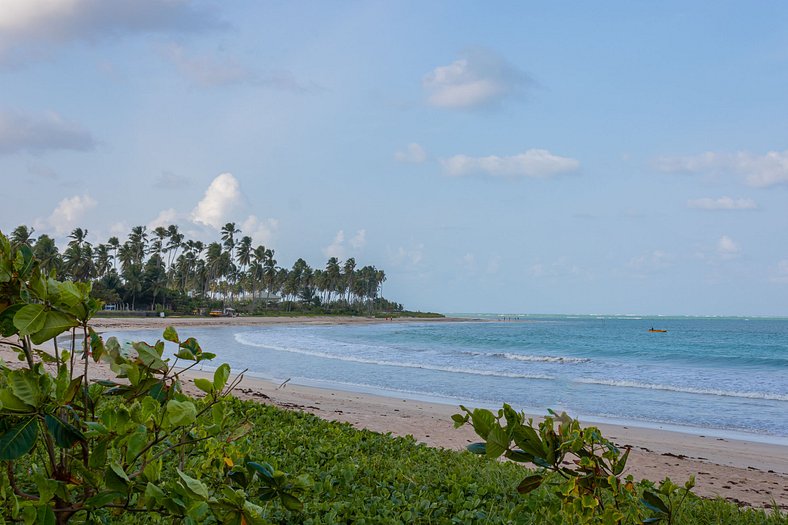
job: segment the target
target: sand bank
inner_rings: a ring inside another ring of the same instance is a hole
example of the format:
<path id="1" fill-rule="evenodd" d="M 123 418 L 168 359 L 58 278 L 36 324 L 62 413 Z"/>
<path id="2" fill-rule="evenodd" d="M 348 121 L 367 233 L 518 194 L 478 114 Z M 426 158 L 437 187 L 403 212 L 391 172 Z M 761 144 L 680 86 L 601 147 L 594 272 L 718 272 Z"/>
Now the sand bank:
<path id="1" fill-rule="evenodd" d="M 633 447 L 627 471 L 637 478 L 660 480 L 667 476 L 681 484 L 691 475 L 697 475 L 696 494 L 709 497 L 721 497 L 742 505 L 769 507 L 773 501 L 784 510 L 788 510 L 788 446 L 698 435 L 626 425 L 597 424 L 606 436 L 621 446 L 629 445 Z M 290 384 L 282 386 L 263 379 L 246 377 L 236 393 L 239 397 L 290 409 L 302 410 L 313 413 L 325 419 L 350 423 L 356 427 L 399 436 L 410 435 L 426 445 L 459 450 L 478 439 L 470 428 L 454 429 L 450 416 L 460 410 L 452 405 Z M 97 329 L 113 330 L 132 329 L 162 329 L 170 324 L 178 328 L 205 326 L 241 326 L 290 323 L 322 325 L 331 324 L 397 322 L 451 322 L 459 319 L 396 319 L 392 321 L 370 318 L 346 317 L 240 317 L 236 318 L 98 319 L 92 325 Z M 110 378 L 111 372 L 107 366 L 91 364 L 91 378 Z M 10 363 L 17 362 L 13 351 L 0 345 L 0 357 Z M 203 374 L 197 370 L 188 374 L 187 387 L 193 394 L 200 394 L 194 387 L 188 388 L 194 378 Z"/>

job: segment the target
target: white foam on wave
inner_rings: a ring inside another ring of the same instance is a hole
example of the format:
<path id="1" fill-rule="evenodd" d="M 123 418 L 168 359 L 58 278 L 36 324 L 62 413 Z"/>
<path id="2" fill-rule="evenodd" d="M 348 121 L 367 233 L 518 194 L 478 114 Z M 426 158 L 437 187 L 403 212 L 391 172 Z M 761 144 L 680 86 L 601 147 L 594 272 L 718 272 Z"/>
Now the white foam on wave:
<path id="1" fill-rule="evenodd" d="M 235 334 L 235 338 L 238 343 L 251 346 L 321 358 L 375 365 L 401 367 L 474 375 L 524 379 L 552 380 L 556 378 L 547 375 L 535 374 L 521 374 L 502 371 L 467 369 L 459 367 L 442 366 L 419 363 L 380 360 L 356 356 L 331 354 L 326 352 L 315 351 L 292 347 L 283 347 L 251 341 L 240 334 Z"/>
<path id="2" fill-rule="evenodd" d="M 684 393 L 730 397 L 783 401 L 788 401 L 788 395 L 760 392 L 751 392 L 729 391 L 714 389 L 706 389 L 671 385 L 644 383 L 635 381 L 621 380 L 585 379 L 577 379 L 573 382 L 587 384 L 594 384 L 606 386 L 643 389 L 654 390 L 679 392 Z"/>
<path id="3" fill-rule="evenodd" d="M 520 354 L 505 352 L 487 352 L 465 351 L 462 354 L 477 356 L 481 356 L 498 357 L 512 360 L 528 362 L 561 363 L 571 364 L 588 362 L 591 360 L 587 358 L 582 358 L 555 356 L 524 354 Z"/>

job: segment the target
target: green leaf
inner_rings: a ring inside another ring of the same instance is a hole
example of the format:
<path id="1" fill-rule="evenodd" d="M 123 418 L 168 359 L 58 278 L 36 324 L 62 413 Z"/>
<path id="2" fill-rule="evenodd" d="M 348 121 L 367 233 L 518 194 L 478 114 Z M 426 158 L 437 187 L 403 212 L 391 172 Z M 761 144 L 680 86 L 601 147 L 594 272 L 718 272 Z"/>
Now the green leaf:
<path id="1" fill-rule="evenodd" d="M 274 483 L 274 470 L 272 466 L 267 463 L 247 462 L 247 467 L 251 470 L 255 471 L 263 476 L 264 479 L 269 483 Z"/>
<path id="2" fill-rule="evenodd" d="M 187 360 L 194 361 L 197 359 L 195 357 L 190 351 L 186 350 L 180 350 L 174 355 L 179 358 Z"/>
<path id="3" fill-rule="evenodd" d="M 38 383 L 35 378 L 31 377 L 32 370 L 15 370 L 7 375 L 8 383 L 15 397 L 31 407 L 36 408 L 40 401 L 41 393 Z"/>
<path id="4" fill-rule="evenodd" d="M 44 306 L 40 304 L 28 304 L 21 308 L 14 316 L 13 322 L 15 327 L 19 330 L 19 335 L 24 336 L 29 335 L 38 331 L 43 327 L 46 319 Z"/>
<path id="5" fill-rule="evenodd" d="M 46 426 L 49 432 L 54 438 L 55 442 L 59 447 L 66 448 L 70 448 L 77 441 L 83 441 L 87 440 L 80 430 L 69 423 L 46 413 L 44 418 Z"/>
<path id="6" fill-rule="evenodd" d="M 214 374 L 213 385 L 217 392 L 221 392 L 226 384 L 230 374 L 230 366 L 226 363 L 224 363 L 218 367 Z"/>
<path id="7" fill-rule="evenodd" d="M 203 378 L 195 378 L 194 380 L 195 386 L 206 393 L 211 394 L 214 390 L 214 386 L 212 382 L 207 379 Z"/>
<path id="8" fill-rule="evenodd" d="M 196 356 L 202 352 L 202 350 L 199 344 L 195 338 L 192 337 L 180 343 L 180 348 L 188 351 L 192 353 L 192 355 Z"/>
<path id="9" fill-rule="evenodd" d="M 531 492 L 537 488 L 541 485 L 543 481 L 543 477 L 540 475 L 530 475 L 523 479 L 519 485 L 518 484 L 517 491 L 521 494 L 526 494 Z"/>
<path id="10" fill-rule="evenodd" d="M 171 326 L 167 326 L 163 332 L 163 336 L 165 340 L 175 343 L 180 343 L 178 335 L 176 330 Z"/>
<path id="11" fill-rule="evenodd" d="M 80 324 L 75 317 L 66 314 L 55 310 L 50 310 L 45 312 L 45 318 L 43 326 L 32 334 L 31 339 L 34 344 L 40 344 L 51 339 L 64 332 Z"/>
<path id="12" fill-rule="evenodd" d="M 28 413 L 34 412 L 35 408 L 24 402 L 14 395 L 10 388 L 5 388 L 0 390 L 0 410 L 5 412 Z"/>
<path id="13" fill-rule="evenodd" d="M 145 343 L 141 342 L 133 343 L 133 348 L 137 351 L 140 361 L 146 366 L 154 370 L 163 371 L 167 370 L 167 365 L 160 357 L 156 349 Z"/>
<path id="14" fill-rule="evenodd" d="M 18 330 L 14 324 L 14 317 L 17 312 L 23 308 L 24 304 L 15 304 L 4 309 L 0 314 L 0 336 L 4 337 L 8 337 L 16 334 Z"/>
<path id="15" fill-rule="evenodd" d="M 165 421 L 171 426 L 183 426 L 188 425 L 194 422 L 196 418 L 196 408 L 194 404 L 188 401 L 183 401 L 171 400 L 167 402 L 165 416 Z"/>
<path id="16" fill-rule="evenodd" d="M 112 502 L 127 497 L 124 493 L 112 491 L 113 492 L 103 492 L 89 498 L 85 501 L 85 505 L 89 508 L 96 509 L 100 508 Z"/>
<path id="17" fill-rule="evenodd" d="M 97 334 L 93 328 L 89 328 L 90 343 L 92 355 L 94 362 L 98 362 L 106 352 L 106 348 L 104 344 L 103 339 L 100 335 Z"/>
<path id="18" fill-rule="evenodd" d="M 32 449 L 35 444 L 38 433 L 36 421 L 35 417 L 30 417 L 7 430 L 0 438 L 0 460 L 15 460 L 25 455 Z"/>
<path id="19" fill-rule="evenodd" d="M 79 390 L 82 384 L 82 378 L 85 376 L 81 375 L 71 380 L 62 399 L 57 400 L 63 404 L 70 404 L 73 400 L 76 394 Z"/>
<path id="20" fill-rule="evenodd" d="M 490 429 L 487 438 L 486 456 L 492 459 L 500 457 L 508 448 L 510 441 L 508 434 L 505 429 L 501 428 L 497 423 Z"/>
<path id="21" fill-rule="evenodd" d="M 301 511 L 303 508 L 303 503 L 296 497 L 291 494 L 287 493 L 281 493 L 280 498 L 284 507 L 291 511 Z"/>
<path id="22" fill-rule="evenodd" d="M 471 417 L 473 426 L 478 435 L 486 440 L 489 432 L 495 423 L 495 417 L 489 410 L 477 408 L 473 410 Z"/>
<path id="23" fill-rule="evenodd" d="M 654 511 L 662 513 L 667 514 L 669 513 L 669 509 L 660 497 L 656 494 L 652 492 L 648 491 L 644 491 L 642 501 L 647 507 Z"/>
<path id="24" fill-rule="evenodd" d="M 184 473 L 178 469 L 177 472 L 180 477 L 183 481 L 187 490 L 203 500 L 208 500 L 209 496 L 207 487 L 200 481 L 196 479 L 192 478 Z"/>
<path id="25" fill-rule="evenodd" d="M 144 499 L 149 510 L 157 506 L 166 496 L 165 492 L 163 491 L 157 486 L 150 482 L 148 482 L 144 494 Z"/>

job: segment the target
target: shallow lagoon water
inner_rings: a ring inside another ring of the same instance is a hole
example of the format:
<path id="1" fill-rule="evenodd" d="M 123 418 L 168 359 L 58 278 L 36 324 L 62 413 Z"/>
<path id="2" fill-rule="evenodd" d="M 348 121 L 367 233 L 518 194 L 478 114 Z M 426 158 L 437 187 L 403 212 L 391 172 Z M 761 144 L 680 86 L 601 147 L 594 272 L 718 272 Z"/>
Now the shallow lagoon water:
<path id="1" fill-rule="evenodd" d="M 519 316 L 519 321 L 447 323 L 426 322 L 320 326 L 278 325 L 269 326 L 183 329 L 181 335 L 197 337 L 204 349 L 218 354 L 216 363 L 227 362 L 237 371 L 248 368 L 250 374 L 271 379 L 407 397 L 494 407 L 505 401 L 536 416 L 548 409 L 565 410 L 573 415 L 648 426 L 689 427 L 701 433 L 742 432 L 760 440 L 786 443 L 788 435 L 788 320 L 744 319 L 596 317 L 592 316 Z M 156 340 L 161 333 L 145 330 L 114 333 L 124 340 Z M 665 333 L 648 333 L 650 327 L 669 330 Z"/>

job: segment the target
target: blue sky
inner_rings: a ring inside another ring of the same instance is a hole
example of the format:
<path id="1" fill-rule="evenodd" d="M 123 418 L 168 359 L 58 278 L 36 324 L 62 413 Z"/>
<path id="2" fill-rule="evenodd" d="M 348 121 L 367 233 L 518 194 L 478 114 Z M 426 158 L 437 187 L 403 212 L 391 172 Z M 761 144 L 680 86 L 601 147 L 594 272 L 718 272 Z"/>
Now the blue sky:
<path id="1" fill-rule="evenodd" d="M 275 249 L 279 263 L 289 266 L 300 255 L 319 268 L 331 254 L 384 268 L 388 276 L 383 293 L 412 308 L 448 312 L 617 313 L 788 316 L 788 6 L 783 2 L 623 2 L 558 4 L 529 2 L 209 2 L 178 0 L 6 0 L 0 16 L 0 171 L 3 199 L 0 229 L 8 231 L 21 222 L 63 239 L 74 226 L 86 227 L 94 243 L 135 226 L 177 223 L 194 238 L 213 239 L 218 224 L 234 220 L 258 242 Z"/>

